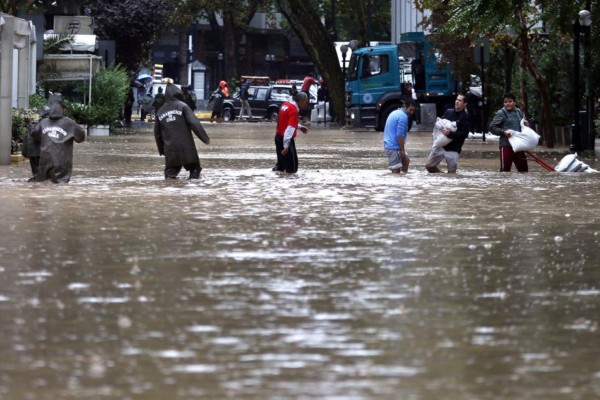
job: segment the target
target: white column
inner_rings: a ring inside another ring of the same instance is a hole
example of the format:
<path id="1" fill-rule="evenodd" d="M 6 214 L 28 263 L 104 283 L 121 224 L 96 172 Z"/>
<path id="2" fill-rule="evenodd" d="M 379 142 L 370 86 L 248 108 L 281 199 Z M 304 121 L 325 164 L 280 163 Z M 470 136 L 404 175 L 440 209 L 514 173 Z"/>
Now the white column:
<path id="1" fill-rule="evenodd" d="M 29 90 L 31 82 L 30 67 L 30 42 L 28 41 L 27 47 L 16 52 L 18 60 L 18 70 L 16 71 L 17 79 L 17 108 L 29 108 Z"/>
<path id="2" fill-rule="evenodd" d="M 11 161 L 12 112 L 13 70 L 14 27 L 14 17 L 3 14 L 5 24 L 1 26 L 0 37 L 0 165 L 10 165 Z"/>

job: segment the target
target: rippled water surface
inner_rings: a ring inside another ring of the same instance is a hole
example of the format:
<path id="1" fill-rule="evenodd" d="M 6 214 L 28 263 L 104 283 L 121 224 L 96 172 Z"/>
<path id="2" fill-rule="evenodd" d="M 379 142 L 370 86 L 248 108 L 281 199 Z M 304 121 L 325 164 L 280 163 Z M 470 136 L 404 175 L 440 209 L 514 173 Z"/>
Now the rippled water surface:
<path id="1" fill-rule="evenodd" d="M 600 397 L 600 358 L 598 325 L 600 312 L 600 251 L 599 176 L 592 174 L 552 174 L 530 163 L 530 174 L 497 173 L 497 144 L 466 143 L 457 176 L 429 175 L 422 169 L 430 142 L 426 134 L 413 134 L 408 146 L 413 162 L 408 176 L 393 176 L 386 171 L 380 134 L 318 129 L 298 140 L 300 171 L 296 176 L 271 173 L 274 161 L 273 124 L 206 125 L 213 145 L 197 144 L 204 169 L 202 180 L 165 182 L 162 178 L 163 159 L 157 155 L 151 133 L 94 138 L 76 147 L 74 175 L 70 185 L 29 184 L 26 163 L 0 168 L 1 237 L 0 242 L 0 399 L 424 399 L 591 399 Z M 563 155 L 548 152 L 542 156 L 554 166 Z"/>

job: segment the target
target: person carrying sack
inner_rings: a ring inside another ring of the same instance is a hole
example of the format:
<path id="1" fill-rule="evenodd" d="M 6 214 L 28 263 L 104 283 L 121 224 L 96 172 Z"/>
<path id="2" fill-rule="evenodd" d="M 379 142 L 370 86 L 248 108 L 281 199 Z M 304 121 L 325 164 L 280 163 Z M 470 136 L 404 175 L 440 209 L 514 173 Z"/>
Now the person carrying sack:
<path id="1" fill-rule="evenodd" d="M 528 172 L 528 165 L 526 155 L 524 151 L 515 152 L 510 144 L 509 139 L 512 135 L 512 131 L 521 131 L 521 121 L 523 117 L 522 111 L 516 107 L 516 97 L 511 93 L 506 93 L 503 98 L 504 107 L 498 110 L 491 123 L 489 128 L 489 132 L 499 137 L 500 172 L 510 172 L 513 162 L 519 172 Z M 528 124 L 525 120 L 526 126 Z"/>

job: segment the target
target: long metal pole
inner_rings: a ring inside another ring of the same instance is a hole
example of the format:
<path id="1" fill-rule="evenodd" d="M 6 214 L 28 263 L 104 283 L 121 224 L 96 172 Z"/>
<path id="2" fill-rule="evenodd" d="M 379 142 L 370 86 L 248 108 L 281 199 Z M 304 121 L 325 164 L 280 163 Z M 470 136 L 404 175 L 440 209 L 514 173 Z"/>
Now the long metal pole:
<path id="1" fill-rule="evenodd" d="M 581 135 L 579 119 L 580 100 L 579 75 L 579 63 L 580 59 L 579 42 L 580 26 L 578 20 L 573 25 L 574 37 L 573 52 L 574 56 L 573 71 L 573 111 L 572 134 L 570 149 L 571 152 L 576 153 L 581 152 Z"/>
<path id="2" fill-rule="evenodd" d="M 584 44 L 584 60 L 585 80 L 586 110 L 586 139 L 582 149 L 595 151 L 595 136 L 593 120 L 594 120 L 594 105 L 593 90 L 590 83 L 591 67 L 591 47 L 590 42 L 591 30 L 591 26 L 585 27 Z M 591 12 L 591 0 L 586 0 L 586 9 Z"/>
<path id="3" fill-rule="evenodd" d="M 484 45 L 483 41 L 480 46 L 480 57 L 481 77 L 482 99 L 482 141 L 486 141 L 487 120 L 485 88 L 485 74 Z"/>
<path id="4" fill-rule="evenodd" d="M 585 140 L 582 141 L 582 150 L 593 150 L 595 141 L 592 133 L 593 131 L 593 107 L 590 84 L 590 43 L 589 39 L 590 33 L 590 27 L 586 27 L 584 32 L 584 57 L 585 87 L 586 108 L 585 119 Z"/>

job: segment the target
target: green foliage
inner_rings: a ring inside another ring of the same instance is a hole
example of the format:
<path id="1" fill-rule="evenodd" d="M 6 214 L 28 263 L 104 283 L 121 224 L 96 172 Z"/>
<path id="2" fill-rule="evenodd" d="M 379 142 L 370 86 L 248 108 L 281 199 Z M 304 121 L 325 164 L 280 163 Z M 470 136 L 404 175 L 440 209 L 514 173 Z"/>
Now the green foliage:
<path id="1" fill-rule="evenodd" d="M 79 124 L 82 125 L 92 125 L 94 121 L 92 114 L 92 106 L 73 102 L 69 102 L 65 115 L 71 118 Z"/>
<path id="2" fill-rule="evenodd" d="M 129 69 L 137 70 L 138 65 L 146 64 L 151 58 L 151 51 L 162 35 L 169 31 L 171 27 L 172 17 L 177 13 L 172 3 L 164 0 L 139 0 L 133 1 L 111 0 L 85 0 L 85 14 L 94 17 L 94 22 L 97 27 L 95 31 L 102 39 L 116 40 L 116 54 L 117 62 Z"/>
<path id="3" fill-rule="evenodd" d="M 375 41 L 389 41 L 391 33 L 391 0 L 328 0 L 323 2 L 323 13 L 325 17 L 326 25 L 331 30 L 330 24 L 335 22 L 335 31 L 337 31 L 338 40 L 345 41 L 356 39 L 362 42 Z M 332 16 L 333 11 L 332 4 L 335 3 L 335 11 L 336 15 Z"/>
<path id="4" fill-rule="evenodd" d="M 92 82 L 92 101 L 91 105 L 92 109 L 91 114 L 93 124 L 104 125 L 112 125 L 118 118 L 126 98 L 130 85 L 129 77 L 122 65 L 111 68 L 104 68 L 94 75 Z"/>
<path id="5" fill-rule="evenodd" d="M 29 125 L 36 120 L 36 112 L 34 109 L 12 108 L 12 138 L 18 141 L 22 141 L 23 136 L 26 132 Z"/>
<path id="6" fill-rule="evenodd" d="M 2 12 L 10 15 L 29 14 L 43 11 L 43 0 L 0 0 L 0 12 Z"/>
<path id="7" fill-rule="evenodd" d="M 46 104 L 46 99 L 41 95 L 37 94 L 33 94 L 29 96 L 29 104 L 30 108 L 39 110 L 41 108 Z"/>
<path id="8" fill-rule="evenodd" d="M 128 92 L 130 84 L 128 76 L 123 67 L 119 66 L 111 68 L 104 68 L 94 75 L 92 82 L 92 101 L 90 105 L 85 105 L 71 101 L 65 114 L 80 124 L 91 125 L 113 125 L 119 117 Z"/>
<path id="9" fill-rule="evenodd" d="M 34 109 L 12 108 L 12 124 L 11 147 L 11 154 L 14 154 L 21 150 L 20 149 L 23 141 L 23 138 L 30 124 L 34 123 L 37 119 L 37 115 Z"/>
<path id="10" fill-rule="evenodd" d="M 565 49 L 561 44 L 550 40 L 548 43 L 538 43 L 534 49 L 536 62 L 542 75 L 546 77 L 551 77 L 547 81 L 548 89 L 552 96 L 553 100 L 551 103 L 553 123 L 558 126 L 569 126 L 572 120 L 573 96 L 571 67 L 573 62 L 573 55 L 569 48 Z M 535 122 L 540 119 L 541 100 L 535 84 L 529 75 L 527 78 L 527 84 L 526 89 L 529 94 L 529 98 L 531 117 Z"/>
<path id="11" fill-rule="evenodd" d="M 44 54 L 59 54 L 62 48 L 68 47 L 72 45 L 74 41 L 74 35 L 63 33 L 59 33 L 61 34 L 48 35 L 48 37 L 44 39 Z"/>

